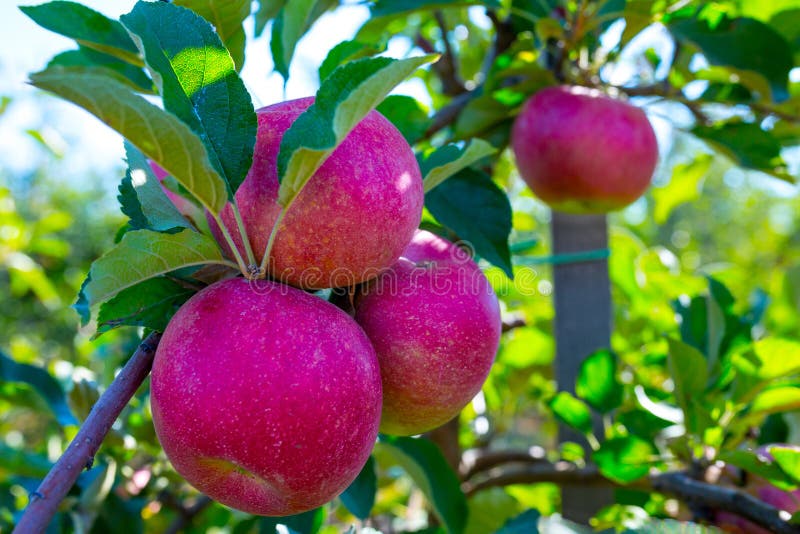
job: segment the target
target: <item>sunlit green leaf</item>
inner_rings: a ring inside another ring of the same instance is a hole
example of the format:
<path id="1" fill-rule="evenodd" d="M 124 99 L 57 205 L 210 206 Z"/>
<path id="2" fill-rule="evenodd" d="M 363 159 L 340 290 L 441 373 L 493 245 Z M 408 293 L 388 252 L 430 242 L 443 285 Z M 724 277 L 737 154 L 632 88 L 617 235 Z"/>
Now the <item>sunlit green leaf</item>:
<path id="1" fill-rule="evenodd" d="M 318 70 L 320 82 L 325 79 L 339 66 L 347 62 L 365 57 L 369 57 L 381 52 L 386 48 L 381 44 L 367 43 L 354 40 L 347 40 L 339 43 L 330 50 L 320 66 Z"/>
<path id="2" fill-rule="evenodd" d="M 121 17 L 122 22 L 135 35 L 150 70 L 156 73 L 165 108 L 179 117 L 203 142 L 211 163 L 219 174 L 227 181 L 230 199 L 244 179 L 251 166 L 257 126 L 257 119 L 250 96 L 234 68 L 233 60 L 208 22 L 191 10 L 162 2 L 139 2 L 130 13 Z"/>
<path id="3" fill-rule="evenodd" d="M 567 425 L 585 434 L 590 434 L 592 431 L 592 416 L 588 405 L 567 392 L 563 391 L 557 394 L 549 403 L 550 408 L 558 419 Z"/>
<path id="4" fill-rule="evenodd" d="M 618 483 L 625 484 L 632 482 L 646 475 L 657 452 L 651 443 L 635 436 L 611 438 L 603 442 L 598 450 L 594 452 L 592 458 L 604 476 Z"/>
<path id="5" fill-rule="evenodd" d="M 251 0 L 173 0 L 174 4 L 192 9 L 214 26 L 216 32 L 233 57 L 237 70 L 241 70 L 244 62 L 244 53 L 246 36 L 244 31 L 243 22 L 250 15 Z"/>
<path id="6" fill-rule="evenodd" d="M 654 218 L 657 225 L 666 223 L 670 215 L 677 206 L 696 200 L 700 196 L 702 181 L 710 167 L 713 160 L 709 154 L 700 154 L 690 162 L 677 165 L 673 168 L 671 178 L 668 184 L 662 187 L 653 187 L 652 193 L 655 204 Z"/>
<path id="7" fill-rule="evenodd" d="M 669 338 L 668 368 L 674 383 L 674 394 L 679 407 L 683 410 L 687 429 L 690 432 L 701 432 L 703 425 L 699 412 L 704 410 L 702 396 L 708 381 L 708 363 L 704 356 L 696 348 L 674 339 Z"/>
<path id="8" fill-rule="evenodd" d="M 618 407 L 622 402 L 623 389 L 616 376 L 616 365 L 617 359 L 614 353 L 608 350 L 599 350 L 588 356 L 581 364 L 575 386 L 577 396 L 602 413 L 606 413 Z"/>
<path id="9" fill-rule="evenodd" d="M 463 148 L 452 144 L 441 147 L 429 154 L 418 157 L 424 181 L 425 193 L 429 192 L 453 175 L 497 151 L 492 145 L 479 138 L 474 138 Z"/>

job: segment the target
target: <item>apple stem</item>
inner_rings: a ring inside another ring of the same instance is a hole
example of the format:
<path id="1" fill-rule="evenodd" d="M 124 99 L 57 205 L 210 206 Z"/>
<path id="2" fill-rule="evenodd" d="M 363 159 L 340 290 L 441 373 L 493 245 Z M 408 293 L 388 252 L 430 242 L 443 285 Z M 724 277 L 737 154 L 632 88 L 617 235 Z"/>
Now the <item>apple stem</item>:
<path id="1" fill-rule="evenodd" d="M 246 231 L 244 223 L 237 205 L 235 202 L 231 202 L 233 212 L 239 234 L 244 244 L 245 252 L 247 257 L 248 267 L 257 265 L 257 261 L 254 254 L 249 238 Z"/>
<path id="2" fill-rule="evenodd" d="M 251 277 L 249 269 L 237 247 L 228 228 L 224 223 L 220 215 L 212 213 L 213 217 L 223 234 L 225 240 L 234 255 L 238 268 L 246 278 L 250 279 Z"/>
<path id="3" fill-rule="evenodd" d="M 288 206 L 282 206 L 279 212 L 272 229 L 262 258 L 260 269 L 263 276 L 266 276 L 268 263 L 277 233 L 278 229 L 287 210 Z"/>
<path id="4" fill-rule="evenodd" d="M 160 333 L 152 332 L 140 345 L 94 406 L 73 440 L 49 472 L 36 490 L 30 494 L 29 503 L 16 527 L 14 532 L 44 532 L 58 509 L 60 504 L 74 484 L 81 472 L 90 466 L 98 449 L 114 422 L 150 372 L 157 347 L 161 337 Z"/>

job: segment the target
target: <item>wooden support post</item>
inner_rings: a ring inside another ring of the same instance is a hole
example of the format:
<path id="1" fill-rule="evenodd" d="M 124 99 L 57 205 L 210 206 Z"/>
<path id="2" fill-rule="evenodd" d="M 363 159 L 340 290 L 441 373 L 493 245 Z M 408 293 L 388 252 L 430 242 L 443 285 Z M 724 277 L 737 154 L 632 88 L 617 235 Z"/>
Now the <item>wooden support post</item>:
<path id="1" fill-rule="evenodd" d="M 612 313 L 610 287 L 607 259 L 554 264 L 554 289 L 556 356 L 555 372 L 559 390 L 574 392 L 575 382 L 580 365 L 586 356 L 598 349 L 609 347 L 612 324 Z M 553 212 L 551 231 L 554 255 L 568 254 L 607 249 L 608 245 L 607 221 L 605 215 L 572 215 Z M 562 513 L 565 518 L 585 524 L 601 508 L 613 503 L 613 490 L 606 488 L 573 484 L 562 486 Z M 562 426 L 559 432 L 559 442 L 576 441 L 589 447 L 582 435 Z M 602 440 L 602 422 L 595 418 L 595 432 Z"/>

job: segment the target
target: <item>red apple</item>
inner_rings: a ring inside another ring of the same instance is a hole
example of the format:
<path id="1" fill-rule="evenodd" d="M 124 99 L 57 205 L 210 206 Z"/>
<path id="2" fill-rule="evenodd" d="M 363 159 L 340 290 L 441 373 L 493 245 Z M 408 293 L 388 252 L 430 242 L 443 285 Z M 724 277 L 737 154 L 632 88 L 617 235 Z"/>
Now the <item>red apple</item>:
<path id="1" fill-rule="evenodd" d="M 468 255 L 449 242 L 426 231 L 418 231 L 400 259 L 390 268 L 369 284 L 356 301 L 356 319 L 373 343 L 379 360 L 384 395 L 381 432 L 399 435 L 414 435 L 430 430 L 450 420 L 479 392 L 494 360 L 501 332 L 501 321 L 498 300 L 485 276 Z"/>
<path id="2" fill-rule="evenodd" d="M 212 284 L 192 297 L 174 316 L 163 334 L 153 365 L 151 389 L 152 412 L 157 435 L 172 465 L 189 483 L 219 502 L 249 513 L 274 516 L 296 514 L 324 504 L 346 489 L 365 463 L 376 440 L 380 416 L 381 386 L 378 365 L 371 343 L 352 318 L 326 301 L 297 289 L 264 280 L 250 283 L 241 277 Z"/>
<path id="3" fill-rule="evenodd" d="M 312 289 L 351 286 L 374 277 L 398 258 L 410 240 L 421 218 L 424 195 L 420 171 L 413 152 L 399 131 L 378 112 L 372 111 L 356 126 L 310 180 L 286 213 L 278 231 L 269 262 L 269 272 L 272 277 L 295 286 Z M 282 136 L 298 116 L 314 102 L 312 97 L 280 103 L 258 110 L 258 132 L 253 164 L 247 177 L 235 195 L 255 255 L 260 261 L 280 209 L 276 201 L 278 192 L 277 159 Z M 238 247 L 243 252 L 233 216 L 229 207 L 223 214 L 223 221 L 231 229 Z M 220 243 L 224 243 L 215 224 L 211 224 Z"/>
<path id="4" fill-rule="evenodd" d="M 538 92 L 526 102 L 512 129 L 511 142 L 520 174 L 536 195 L 555 210 L 576 213 L 602 213 L 622 208 L 639 198 L 649 186 L 658 159 L 658 147 L 654 132 L 644 112 L 630 104 L 611 98 L 596 90 L 580 87 L 559 86 L 546 88 Z"/>

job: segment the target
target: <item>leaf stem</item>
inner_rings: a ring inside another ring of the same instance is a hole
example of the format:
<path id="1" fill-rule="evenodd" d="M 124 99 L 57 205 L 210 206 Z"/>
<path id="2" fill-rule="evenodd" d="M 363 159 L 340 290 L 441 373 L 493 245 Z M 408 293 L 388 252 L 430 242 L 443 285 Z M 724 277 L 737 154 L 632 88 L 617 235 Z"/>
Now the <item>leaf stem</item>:
<path id="1" fill-rule="evenodd" d="M 225 240 L 235 257 L 237 266 L 246 278 L 250 279 L 251 277 L 249 273 L 248 267 L 245 263 L 227 227 L 224 223 L 220 215 L 211 212 L 216 222 L 223 234 Z"/>
<path id="2" fill-rule="evenodd" d="M 257 263 L 253 250 L 242 219 L 241 214 L 236 203 L 235 202 L 231 202 L 233 212 L 239 234 L 244 244 L 245 252 L 247 257 L 248 267 L 256 265 Z"/>
<path id="3" fill-rule="evenodd" d="M 282 206 L 279 212 L 269 237 L 260 266 L 260 270 L 263 276 L 266 276 L 269 259 L 279 227 L 288 208 L 288 206 Z"/>

